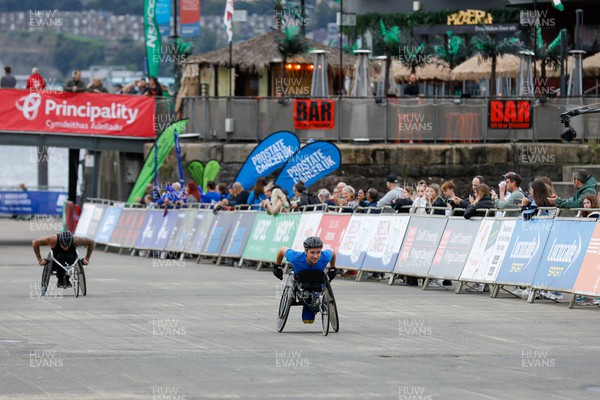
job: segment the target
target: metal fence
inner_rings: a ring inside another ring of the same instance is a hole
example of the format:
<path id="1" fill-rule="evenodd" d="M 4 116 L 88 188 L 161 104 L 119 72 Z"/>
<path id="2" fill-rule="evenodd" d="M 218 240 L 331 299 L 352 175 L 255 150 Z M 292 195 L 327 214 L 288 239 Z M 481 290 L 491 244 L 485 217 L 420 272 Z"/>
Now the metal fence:
<path id="1" fill-rule="evenodd" d="M 331 130 L 298 130 L 294 128 L 293 98 L 267 98 L 187 97 L 183 101 L 182 117 L 191 119 L 186 131 L 199 134 L 202 141 L 251 141 L 262 140 L 271 133 L 280 130 L 286 130 L 296 133 L 301 140 L 316 139 L 345 142 L 367 139 L 371 142 L 406 143 L 438 142 L 447 143 L 461 143 L 559 140 L 564 128 L 560 121 L 560 114 L 568 109 L 580 106 L 595 106 L 597 98 L 551 98 L 544 102 L 532 98 L 532 129 L 488 129 L 489 98 L 391 98 L 379 101 L 375 98 L 331 98 L 335 104 L 335 127 Z M 588 114 L 571 119 L 571 125 L 576 129 L 578 139 L 600 139 L 600 114 Z M 234 124 L 233 133 L 227 133 L 225 127 L 228 105 Z M 499 99 L 526 100 L 528 99 L 503 97 Z"/>

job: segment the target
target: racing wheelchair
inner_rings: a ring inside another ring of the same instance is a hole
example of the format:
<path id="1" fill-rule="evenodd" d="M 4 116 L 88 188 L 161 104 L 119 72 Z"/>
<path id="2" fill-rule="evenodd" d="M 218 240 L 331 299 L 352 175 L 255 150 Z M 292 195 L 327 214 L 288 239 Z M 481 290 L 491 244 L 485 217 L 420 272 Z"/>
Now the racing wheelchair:
<path id="1" fill-rule="evenodd" d="M 46 294 L 51 276 L 56 274 L 55 268 L 63 268 L 65 272 L 65 275 L 71 284 L 76 298 L 81 294 L 86 297 L 87 292 L 86 281 L 83 263 L 82 262 L 78 252 L 75 260 L 72 264 L 62 263 L 55 258 L 52 250 L 50 250 L 47 258 L 48 262 L 44 266 L 41 282 L 41 297 Z"/>
<path id="2" fill-rule="evenodd" d="M 338 317 L 337 306 L 328 275 L 322 271 L 312 271 L 308 270 L 296 274 L 293 270 L 289 275 L 284 287 L 279 307 L 277 327 L 278 332 L 282 332 L 284 328 L 292 306 L 309 306 L 313 312 L 321 314 L 322 324 L 322 331 L 324 336 L 328 335 L 330 325 L 334 332 L 339 332 L 339 321 Z"/>

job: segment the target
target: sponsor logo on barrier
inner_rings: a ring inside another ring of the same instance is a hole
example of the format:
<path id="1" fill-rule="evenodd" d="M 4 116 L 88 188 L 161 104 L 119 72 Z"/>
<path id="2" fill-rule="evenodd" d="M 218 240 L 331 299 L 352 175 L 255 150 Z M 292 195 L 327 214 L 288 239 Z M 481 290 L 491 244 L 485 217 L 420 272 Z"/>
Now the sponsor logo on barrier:
<path id="1" fill-rule="evenodd" d="M 306 368 L 310 366 L 308 358 L 303 358 L 301 350 L 276 350 L 275 355 L 275 366 L 279 368 Z"/>
<path id="2" fill-rule="evenodd" d="M 425 393 L 425 387 L 421 386 L 399 386 L 399 400 L 432 400 L 432 395 Z"/>
<path id="3" fill-rule="evenodd" d="M 556 360 L 548 357 L 548 351 L 532 350 L 522 350 L 522 355 L 521 364 L 522 368 L 554 368 L 556 365 Z"/>
<path id="4" fill-rule="evenodd" d="M 152 400 L 186 400 L 186 396 L 180 393 L 180 388 L 175 386 L 152 386 Z"/>
<path id="5" fill-rule="evenodd" d="M 400 318 L 399 321 L 399 336 L 432 336 L 432 329 L 430 326 L 426 326 L 424 319 L 420 318 Z"/>
<path id="6" fill-rule="evenodd" d="M 183 326 L 181 326 L 179 319 L 168 319 L 156 318 L 152 320 L 152 334 L 155 336 L 186 336 L 186 328 Z"/>
<path id="7" fill-rule="evenodd" d="M 63 367 L 63 359 L 56 357 L 56 350 L 31 350 L 30 354 L 29 366 L 32 368 L 54 368 Z"/>

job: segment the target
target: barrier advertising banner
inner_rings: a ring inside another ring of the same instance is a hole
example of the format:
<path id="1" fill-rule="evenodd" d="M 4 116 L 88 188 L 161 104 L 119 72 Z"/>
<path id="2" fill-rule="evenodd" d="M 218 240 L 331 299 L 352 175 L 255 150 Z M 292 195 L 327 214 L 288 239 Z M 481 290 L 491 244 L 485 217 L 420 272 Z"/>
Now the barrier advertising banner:
<path id="1" fill-rule="evenodd" d="M 180 0 L 180 33 L 182 37 L 194 37 L 200 35 L 200 0 Z"/>
<path id="2" fill-rule="evenodd" d="M 186 220 L 186 217 L 188 214 L 189 209 L 181 209 L 177 210 L 169 211 L 177 214 L 176 224 L 173 227 L 164 250 L 170 251 L 174 251 L 175 244 L 178 234 L 181 232 Z"/>
<path id="3" fill-rule="evenodd" d="M 249 237 L 257 215 L 257 212 L 238 212 L 234 221 L 232 227 L 224 245 L 220 255 L 224 257 L 240 258 L 242 254 Z"/>
<path id="4" fill-rule="evenodd" d="M 310 236 L 315 236 L 319 227 L 323 212 L 319 211 L 315 212 L 302 212 L 301 217 L 291 248 L 297 251 L 304 251 L 303 243 L 306 238 Z"/>
<path id="5" fill-rule="evenodd" d="M 200 254 L 204 255 L 217 256 L 220 254 L 229 232 L 232 227 L 234 221 L 237 217 L 237 213 L 224 211 L 217 214 L 213 222 L 205 242 L 205 246 L 201 250 Z"/>
<path id="6" fill-rule="evenodd" d="M 428 276 L 432 278 L 458 280 L 462 272 L 478 232 L 482 220 L 467 220 L 461 217 L 450 217 L 448 221 L 439 243 L 438 248 L 429 269 Z"/>
<path id="7" fill-rule="evenodd" d="M 98 243 L 106 244 L 109 243 L 111 237 L 114 230 L 116 226 L 122 211 L 122 207 L 116 206 L 109 206 L 105 212 L 99 228 L 94 240 Z"/>
<path id="8" fill-rule="evenodd" d="M 0 105 L 0 131 L 19 132 L 37 132 L 66 133 L 82 135 L 104 135 L 130 137 L 150 138 L 154 137 L 154 119 L 155 99 L 150 96 L 129 96 L 106 94 L 39 91 L 33 91 L 18 89 L 3 89 Z"/>
<path id="9" fill-rule="evenodd" d="M 31 191 L 0 191 L 0 214 L 13 214 L 46 215 L 62 215 L 64 203 L 67 201 L 68 195 L 66 192 Z"/>
<path id="10" fill-rule="evenodd" d="M 367 214 L 353 214 L 340 243 L 336 258 L 336 266 L 345 268 L 360 269 L 369 246 L 370 240 L 373 236 L 377 223 L 378 216 Z"/>
<path id="11" fill-rule="evenodd" d="M 73 233 L 75 236 L 84 237 L 89 237 L 86 234 L 89 228 L 91 220 L 96 204 L 92 203 L 84 203 L 82 209 L 82 210 L 76 229 Z"/>
<path id="12" fill-rule="evenodd" d="M 404 237 L 403 243 L 394 270 L 394 274 L 400 274 L 420 276 L 426 276 L 436 253 L 437 248 L 445 228 L 447 220 L 445 217 L 440 217 L 412 216 Z"/>
<path id="13" fill-rule="evenodd" d="M 253 187 L 258 177 L 266 177 L 280 168 L 297 152 L 300 147 L 299 140 L 296 135 L 291 132 L 285 131 L 279 131 L 270 135 L 260 142 L 254 150 L 250 154 L 240 170 L 235 180 L 241 183 L 243 187 L 248 189 Z M 287 190 L 292 194 L 291 188 Z"/>
<path id="14" fill-rule="evenodd" d="M 575 293 L 588 295 L 596 297 L 600 297 L 600 224 L 596 224 L 586 252 L 584 258 L 582 265 L 574 285 L 573 292 Z"/>
<path id="15" fill-rule="evenodd" d="M 314 142 L 307 145 L 299 151 L 287 162 L 282 170 L 276 178 L 275 183 L 292 193 L 294 185 L 300 181 L 304 182 L 306 187 L 310 187 L 314 183 L 340 168 L 341 162 L 341 154 L 337 146 L 329 142 Z"/>
<path id="16" fill-rule="evenodd" d="M 410 219 L 409 215 L 385 214 L 380 214 L 377 219 L 375 228 L 362 264 L 361 269 L 367 271 L 381 271 L 390 272 L 394 269 L 398 256 Z"/>
<path id="17" fill-rule="evenodd" d="M 553 228 L 548 237 L 541 260 L 532 283 L 531 287 L 548 290 L 572 291 L 590 241 L 596 225 L 596 221 L 582 219 L 578 220 L 555 220 Z"/>
<path id="18" fill-rule="evenodd" d="M 320 237 L 324 245 L 323 250 L 330 249 L 337 252 L 342 238 L 352 215 L 353 214 L 325 213 L 322 217 L 315 236 Z"/>
<path id="19" fill-rule="evenodd" d="M 99 230 L 100 226 L 104 213 L 107 208 L 107 204 L 95 204 L 95 206 L 93 209 L 90 221 L 89 222 L 88 228 L 84 236 L 91 239 L 95 238 Z"/>
<path id="20" fill-rule="evenodd" d="M 139 236 L 136 243 L 135 248 L 139 249 L 158 250 L 163 250 L 166 246 L 171 232 L 177 221 L 177 212 L 174 210 L 165 215 L 163 210 L 148 210 L 146 213 L 146 218 Z"/>
<path id="21" fill-rule="evenodd" d="M 258 213 L 256 218 L 249 238 L 243 253 L 243 259 L 273 262 L 276 260 L 276 253 L 282 247 L 290 247 L 295 236 L 298 223 L 301 217 L 301 213 L 287 213 L 271 216 L 265 213 Z"/>
<path id="22" fill-rule="evenodd" d="M 496 283 L 505 285 L 526 286 L 530 286 L 533 280 L 542 256 L 546 242 L 550 233 L 553 228 L 553 219 L 533 219 L 528 221 L 518 220 L 514 229 L 507 253 L 496 279 Z"/>
<path id="23" fill-rule="evenodd" d="M 494 244 L 500 228 L 501 221 L 497 221 L 491 218 L 484 218 L 481 222 L 478 232 L 460 277 L 460 280 L 469 282 L 474 280 L 476 276 L 478 277 L 484 274 L 479 272 L 479 267 L 483 262 L 486 252 L 488 257 L 491 256 L 491 248 Z"/>
<path id="24" fill-rule="evenodd" d="M 490 283 L 495 282 L 497 275 L 502 264 L 508 248 L 516 222 L 515 219 L 510 220 L 497 220 L 495 221 L 480 262 L 476 271 L 471 277 L 471 281 Z M 463 280 L 464 270 L 460 280 Z"/>
<path id="25" fill-rule="evenodd" d="M 134 248 L 138 237 L 141 233 L 142 227 L 146 217 L 146 209 L 139 209 L 125 209 L 123 212 L 111 239 L 111 243 L 119 243 L 116 245 L 125 248 Z M 120 237 L 120 242 L 118 241 Z"/>
<path id="26" fill-rule="evenodd" d="M 193 239 L 184 245 L 185 252 L 191 254 L 199 254 L 203 248 L 207 239 L 210 230 L 215 217 L 215 214 L 210 210 L 198 210 L 192 229 L 189 233 Z"/>
<path id="27" fill-rule="evenodd" d="M 183 252 L 187 241 L 191 241 L 191 233 L 195 222 L 195 218 L 198 212 L 197 208 L 191 208 L 184 211 L 183 221 L 179 220 L 179 219 L 182 216 L 178 215 L 178 224 L 172 233 L 167 246 L 167 250 L 172 251 L 179 252 Z"/>

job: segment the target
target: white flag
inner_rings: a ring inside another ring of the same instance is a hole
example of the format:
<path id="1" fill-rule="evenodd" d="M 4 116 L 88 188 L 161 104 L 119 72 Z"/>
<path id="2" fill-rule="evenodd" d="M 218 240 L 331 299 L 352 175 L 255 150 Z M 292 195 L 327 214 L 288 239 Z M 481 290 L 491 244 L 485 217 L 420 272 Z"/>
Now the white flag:
<path id="1" fill-rule="evenodd" d="M 234 5 L 233 0 L 226 0 L 226 6 L 224 16 L 224 24 L 228 37 L 228 41 L 231 42 L 233 37 L 233 23 Z"/>

